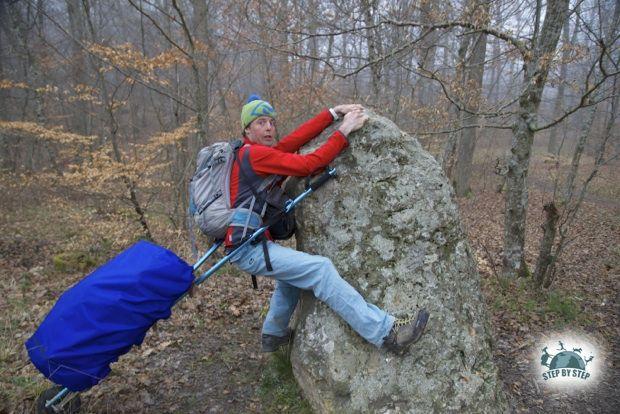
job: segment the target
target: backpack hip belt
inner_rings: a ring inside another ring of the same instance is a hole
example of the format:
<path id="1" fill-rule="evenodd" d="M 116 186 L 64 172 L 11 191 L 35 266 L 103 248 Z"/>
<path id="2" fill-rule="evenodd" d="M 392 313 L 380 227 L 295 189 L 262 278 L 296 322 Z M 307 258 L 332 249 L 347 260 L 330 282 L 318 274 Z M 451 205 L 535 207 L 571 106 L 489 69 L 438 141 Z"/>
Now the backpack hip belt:
<path id="1" fill-rule="evenodd" d="M 252 230 L 256 229 L 262 226 L 263 221 L 259 214 L 255 212 L 248 209 L 242 208 L 237 208 L 234 212 L 231 218 L 229 226 L 240 227 L 246 227 Z"/>

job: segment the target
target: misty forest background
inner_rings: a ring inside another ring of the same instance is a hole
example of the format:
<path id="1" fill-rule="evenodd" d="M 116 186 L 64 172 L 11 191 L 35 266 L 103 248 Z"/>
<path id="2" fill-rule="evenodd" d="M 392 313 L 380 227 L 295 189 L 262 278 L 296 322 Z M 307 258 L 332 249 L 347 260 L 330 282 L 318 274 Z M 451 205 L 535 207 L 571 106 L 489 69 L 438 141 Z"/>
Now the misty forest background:
<path id="1" fill-rule="evenodd" d="M 403 130 L 415 136 L 443 167 L 454 188 L 478 264 L 497 342 L 495 353 L 506 387 L 518 407 L 563 408 L 571 399 L 552 399 L 526 378 L 527 366 L 512 363 L 545 331 L 570 327 L 587 331 L 611 352 L 618 348 L 619 174 L 618 98 L 620 0 L 472 0 L 450 1 L 309 0 L 265 1 L 175 0 L 0 0 L 0 154 L 1 224 L 2 320 L 0 412 L 27 409 L 46 384 L 28 363 L 22 344 L 61 293 L 91 269 L 140 238 L 152 239 L 191 260 L 186 224 L 187 188 L 198 150 L 207 144 L 240 136 L 239 109 L 252 92 L 274 104 L 281 135 L 323 108 L 343 103 L 361 103 L 393 121 Z M 215 330 L 234 324 L 259 325 L 256 319 L 266 307 L 270 284 L 258 295 L 246 295 L 247 278 L 236 277 L 237 290 L 214 283 L 183 304 L 185 316 L 174 316 L 165 332 L 152 333 L 141 356 L 162 353 L 160 369 L 173 348 L 181 361 L 190 356 L 181 343 L 199 339 L 192 327 L 210 325 Z M 267 385 L 267 399 L 255 398 L 251 384 L 232 386 L 228 382 L 207 397 L 224 410 L 301 411 L 297 397 L 279 400 Z M 130 394 L 139 389 L 137 401 L 120 398 L 127 411 L 154 404 L 184 411 L 194 408 L 162 393 L 152 396 L 159 370 L 137 380 L 113 378 L 100 386 Z M 267 362 L 248 346 L 245 369 L 259 376 Z M 93 411 L 107 411 L 114 400 L 103 391 L 92 391 Z M 237 364 L 213 351 L 209 369 L 234 370 Z M 128 356 L 116 369 L 135 374 L 148 365 Z M 190 388 L 201 380 L 190 373 L 186 379 Z M 258 335 L 256 330 L 240 342 L 251 344 Z"/>

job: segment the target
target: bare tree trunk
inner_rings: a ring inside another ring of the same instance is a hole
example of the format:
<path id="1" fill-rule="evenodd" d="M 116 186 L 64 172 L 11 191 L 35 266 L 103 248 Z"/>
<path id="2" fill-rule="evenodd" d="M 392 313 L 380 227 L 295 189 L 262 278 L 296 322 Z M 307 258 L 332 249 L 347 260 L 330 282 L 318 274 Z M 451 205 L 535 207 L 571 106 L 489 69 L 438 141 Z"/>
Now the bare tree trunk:
<path id="1" fill-rule="evenodd" d="M 9 67 L 13 66 L 16 75 L 23 74 L 23 81 L 27 83 L 28 64 L 25 59 L 16 57 L 27 55 L 21 48 L 26 41 L 22 41 L 26 35 L 19 5 L 10 6 L 7 2 L 0 2 L 0 28 L 8 41 L 5 47 L 3 43 L 3 48 L 12 59 L 9 63 Z M 14 140 L 7 136 L 3 137 L 7 150 L 10 154 L 9 158 L 12 162 L 11 171 L 16 172 L 22 168 L 32 168 L 28 160 L 26 147 L 33 148 L 34 144 L 24 137 L 17 137 Z M 17 103 L 11 105 L 2 108 L 5 113 L 4 117 L 26 121 L 28 104 L 30 92 L 26 90 L 22 92 L 23 96 L 23 103 L 19 109 Z M 9 113 L 9 108 L 13 108 L 13 114 Z"/>
<path id="2" fill-rule="evenodd" d="M 479 110 L 486 52 L 486 33 L 470 34 L 461 36 L 456 69 L 455 82 L 458 88 L 455 99 L 460 109 L 453 105 L 450 109 L 450 119 L 458 120 L 457 125 L 463 129 L 457 132 L 450 133 L 444 150 L 443 161 L 444 170 L 454 185 L 458 196 L 464 196 L 469 190 L 469 181 L 477 133 L 478 117 L 476 113 Z M 478 0 L 471 0 L 467 5 L 464 17 L 465 20 L 485 23 L 489 21 L 489 4 Z"/>
<path id="3" fill-rule="evenodd" d="M 3 34 L 8 28 L 9 23 L 6 9 L 7 5 L 3 2 L 0 2 L 0 44 L 7 44 L 9 43 Z M 9 62 L 9 57 L 10 53 L 7 47 L 0 48 L 0 79 L 7 79 L 7 71 L 5 68 L 6 63 Z M 8 93 L 4 88 L 0 88 L 0 107 L 4 108 L 8 107 L 7 101 Z M 8 118 L 8 114 L 4 112 L 4 119 Z M 4 161 L 6 159 L 1 157 L 0 160 Z"/>
<path id="4" fill-rule="evenodd" d="M 420 43 L 420 49 L 418 59 L 418 63 L 425 71 L 430 72 L 434 71 L 436 53 L 439 34 L 437 30 L 433 30 L 425 36 Z M 420 4 L 420 19 L 422 23 L 433 24 L 434 16 L 436 16 L 439 9 L 438 3 L 433 1 L 422 1 Z M 424 78 L 417 82 L 417 104 L 421 107 L 429 104 L 432 99 L 430 95 L 432 91 L 430 82 Z"/>
<path id="5" fill-rule="evenodd" d="M 71 67 L 74 92 L 77 94 L 78 86 L 87 84 L 86 67 L 86 59 L 84 59 L 84 53 L 81 46 L 78 42 L 83 42 L 86 38 L 86 31 L 83 13 L 81 13 L 81 0 L 66 0 L 66 8 L 69 19 L 70 33 L 74 40 L 71 44 L 71 57 L 72 63 Z M 88 135 L 88 110 L 84 110 L 84 105 L 76 105 L 75 109 L 72 113 L 72 125 L 81 135 Z"/>
<path id="6" fill-rule="evenodd" d="M 619 108 L 619 91 L 618 82 L 620 82 L 617 76 L 614 78 L 613 93 L 612 98 L 609 104 L 609 117 L 606 123 L 604 135 L 604 139 L 610 140 L 614 149 L 616 154 L 620 154 L 620 139 L 618 139 L 617 131 L 616 133 L 615 140 L 612 136 L 616 130 L 614 128 L 618 114 Z"/>
<path id="7" fill-rule="evenodd" d="M 554 202 L 551 202 L 544 205 L 543 209 L 546 216 L 546 220 L 543 226 L 543 234 L 538 258 L 534 274 L 535 283 L 537 287 L 541 287 L 546 279 L 548 273 L 554 269 L 552 265 L 555 261 L 552 254 L 552 250 L 556 235 L 557 227 L 557 223 L 559 216 L 557 209 Z"/>
<path id="8" fill-rule="evenodd" d="M 40 64 L 37 62 L 33 52 L 28 45 L 25 45 L 28 55 L 28 59 L 31 63 L 33 83 L 36 85 L 45 85 L 45 77 L 43 76 Z M 57 154 L 58 152 L 55 144 L 44 140 L 41 147 L 46 150 L 48 159 L 46 163 L 49 163 L 57 175 L 63 174 L 57 160 Z M 47 117 L 45 113 L 45 103 L 43 94 L 35 89 L 35 113 L 38 124 L 44 125 L 47 121 Z M 44 9 L 44 4 L 43 0 L 38 0 L 36 9 L 38 16 L 34 17 L 39 19 L 37 26 L 39 38 L 45 41 L 45 31 L 41 15 Z"/>
<path id="9" fill-rule="evenodd" d="M 450 125 L 454 125 L 455 129 L 461 126 L 462 116 L 463 114 L 459 107 L 462 103 L 461 98 L 465 89 L 465 65 L 467 53 L 472 36 L 461 36 L 458 52 L 458 59 L 455 71 L 455 84 L 459 90 L 454 97 L 455 103 L 450 106 L 449 110 L 449 115 Z M 461 132 L 458 130 L 449 133 L 444 149 L 442 160 L 442 165 L 444 172 L 454 186 L 455 177 L 456 152 Z"/>
<path id="10" fill-rule="evenodd" d="M 486 41 L 487 37 L 486 33 L 482 33 L 474 40 L 472 53 L 466 68 L 466 90 L 470 91 L 465 104 L 467 111 L 462 117 L 464 130 L 462 132 L 458 148 L 458 156 L 456 165 L 455 186 L 457 196 L 465 196 L 470 190 L 469 180 L 471 175 L 473 156 L 475 148 L 478 130 L 477 126 L 478 122 L 478 115 L 476 114 L 479 109 L 484 71 L 484 65 L 486 53 Z M 483 7 L 488 7 L 488 3 L 483 3 Z"/>
<path id="11" fill-rule="evenodd" d="M 596 115 L 596 110 L 597 106 L 593 105 L 590 109 L 586 119 L 582 126 L 580 136 L 574 151 L 570 169 L 566 179 L 565 188 L 562 197 L 562 201 L 565 203 L 569 201 L 572 197 L 574 192 L 574 186 L 578 171 L 581 157 L 583 153 L 587 139 L 590 134 L 592 124 Z"/>
<path id="12" fill-rule="evenodd" d="M 193 9 L 193 27 L 197 36 L 193 36 L 188 26 L 184 23 L 184 32 L 190 46 L 192 59 L 191 60 L 191 67 L 195 94 L 194 102 L 196 109 L 196 115 L 197 139 L 190 144 L 190 154 L 194 154 L 198 152 L 199 148 L 206 144 L 209 133 L 209 98 L 210 94 L 209 85 L 209 58 L 207 52 L 209 32 L 208 21 L 208 13 L 207 2 L 203 0 L 192 0 L 191 2 Z M 181 20 L 185 22 L 182 14 L 177 6 L 177 10 L 181 16 Z"/>
<path id="13" fill-rule="evenodd" d="M 377 0 L 362 0 L 362 5 L 364 9 L 364 17 L 366 28 L 366 39 L 368 54 L 368 60 L 371 62 L 381 55 L 379 48 L 380 43 L 380 39 L 378 39 L 378 33 L 375 28 L 371 28 L 374 24 L 374 17 L 377 11 Z M 380 101 L 381 63 L 375 63 L 370 65 L 371 76 L 372 102 L 379 103 Z"/>
<path id="14" fill-rule="evenodd" d="M 603 141 L 610 140 L 616 154 L 620 154 L 620 141 L 616 132 L 615 140 L 613 136 L 615 130 L 614 128 L 619 111 L 620 89 L 619 84 L 620 80 L 618 74 L 613 78 L 612 95 L 611 93 L 612 98 L 609 103 L 609 117 L 606 124 L 603 136 Z M 608 46 L 613 42 L 619 30 L 618 26 L 620 23 L 620 0 L 616 0 L 615 3 L 614 12 L 605 41 Z"/>
<path id="15" fill-rule="evenodd" d="M 29 86 L 25 90 L 25 97 L 21 112 L 22 121 L 35 119 L 37 123 L 44 125 L 47 120 L 45 109 L 45 95 L 41 90 L 45 85 L 45 80 L 42 73 L 41 64 L 37 50 L 40 44 L 37 40 L 45 41 L 43 24 L 40 18 L 44 6 L 42 2 L 38 0 L 37 4 L 27 3 L 23 11 L 19 5 L 8 5 L 9 9 L 3 9 L 7 5 L 0 6 L 2 29 L 9 41 L 10 53 L 20 57 L 19 68 L 23 76 L 23 82 Z M 18 138 L 18 142 L 13 144 L 17 149 L 16 153 L 22 158 L 16 163 L 29 171 L 36 171 L 51 166 L 58 174 L 60 171 L 57 163 L 56 150 L 54 144 L 47 141 L 33 138 Z M 1 108 L 7 112 L 2 117 L 10 117 L 9 106 Z M 31 32 L 37 31 L 36 36 Z M 14 72 L 18 72 L 15 67 Z"/>
<path id="16" fill-rule="evenodd" d="M 490 102 L 497 102 L 501 93 L 500 82 L 501 84 L 502 73 L 507 61 L 500 64 L 499 62 L 495 61 L 492 66 L 491 81 L 487 96 Z M 500 40 L 492 37 L 492 59 L 496 59 L 500 56 L 501 50 Z M 502 10 L 501 3 L 497 2 L 492 5 L 494 18 L 496 22 L 502 21 Z"/>
<path id="17" fill-rule="evenodd" d="M 525 264 L 524 250 L 525 240 L 525 228 L 528 202 L 527 181 L 528 172 L 537 114 L 549 70 L 552 54 L 556 49 L 562 27 L 568 12 L 568 0 L 549 0 L 547 4 L 544 23 L 539 37 L 535 40 L 530 60 L 527 55 L 524 68 L 523 91 L 520 95 L 518 113 L 512 127 L 513 131 L 513 139 L 507 166 L 506 185 L 503 264 L 502 274 L 506 277 L 513 277 L 519 275 L 527 275 L 528 271 Z"/>
<path id="18" fill-rule="evenodd" d="M 448 178 L 451 184 L 454 185 L 453 174 L 454 176 L 454 167 L 456 159 L 456 151 L 458 136 L 458 132 L 449 132 L 447 140 L 445 144 L 441 162 L 444 172 Z M 452 119 L 457 119 L 459 112 L 451 107 L 449 113 L 449 117 L 452 121 Z"/>
<path id="19" fill-rule="evenodd" d="M 575 26 L 572 37 L 569 36 L 570 28 L 570 20 L 568 14 L 563 29 L 563 42 L 564 48 L 562 54 L 562 62 L 560 66 L 559 81 L 558 89 L 553 108 L 552 116 L 557 116 L 561 115 L 563 105 L 565 97 L 565 88 L 567 80 L 568 68 L 567 61 L 570 55 L 570 50 L 567 46 L 576 42 L 576 35 L 578 31 L 578 25 Z M 556 154 L 559 150 L 559 146 L 557 134 L 559 127 L 563 124 L 559 124 L 550 129 L 547 152 L 551 154 Z"/>

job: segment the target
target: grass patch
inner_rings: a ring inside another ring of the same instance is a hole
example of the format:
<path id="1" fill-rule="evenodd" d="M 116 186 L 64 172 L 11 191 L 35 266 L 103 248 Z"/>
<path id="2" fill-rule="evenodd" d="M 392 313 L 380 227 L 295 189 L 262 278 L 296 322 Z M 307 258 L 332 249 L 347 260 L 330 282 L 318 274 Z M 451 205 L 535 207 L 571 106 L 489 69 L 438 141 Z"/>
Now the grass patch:
<path id="1" fill-rule="evenodd" d="M 264 412 L 269 413 L 289 413 L 312 414 L 312 410 L 308 402 L 304 400 L 294 378 L 289 356 L 289 353 L 285 351 L 279 351 L 272 354 L 271 360 L 269 362 L 261 377 L 261 382 L 259 390 L 259 395 L 261 398 Z"/>
<path id="2" fill-rule="evenodd" d="M 511 318 L 522 324 L 530 324 L 532 318 L 549 322 L 556 326 L 561 327 L 569 323 L 585 326 L 591 322 L 591 316 L 586 312 L 582 312 L 580 302 L 584 299 L 558 290 L 554 290 L 547 292 L 533 288 L 532 279 L 521 278 L 512 280 L 496 281 L 493 300 L 490 307 L 494 312 L 507 311 Z"/>
<path id="3" fill-rule="evenodd" d="M 531 299 L 528 299 L 523 305 L 524 309 L 528 311 L 529 312 L 533 312 L 538 310 L 538 304 L 535 300 Z"/>
<path id="4" fill-rule="evenodd" d="M 563 322 L 570 322 L 576 319 L 579 313 L 579 307 L 573 299 L 560 292 L 554 291 L 549 293 L 546 305 L 547 311 L 554 313 L 563 319 Z"/>
<path id="5" fill-rule="evenodd" d="M 85 252 L 65 252 L 55 255 L 52 259 L 55 270 L 64 273 L 70 273 L 78 271 L 84 271 L 98 264 L 94 257 Z"/>

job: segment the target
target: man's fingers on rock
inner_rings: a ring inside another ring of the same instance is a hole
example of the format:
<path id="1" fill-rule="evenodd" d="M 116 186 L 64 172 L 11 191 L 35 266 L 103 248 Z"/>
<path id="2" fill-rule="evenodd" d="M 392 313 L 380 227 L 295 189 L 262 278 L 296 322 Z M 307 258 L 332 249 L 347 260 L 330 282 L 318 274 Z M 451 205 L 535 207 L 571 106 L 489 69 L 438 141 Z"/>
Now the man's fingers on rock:
<path id="1" fill-rule="evenodd" d="M 351 112 L 356 111 L 362 110 L 364 109 L 362 105 L 358 104 L 346 104 L 342 105 L 339 105 L 333 109 L 345 115 Z"/>

